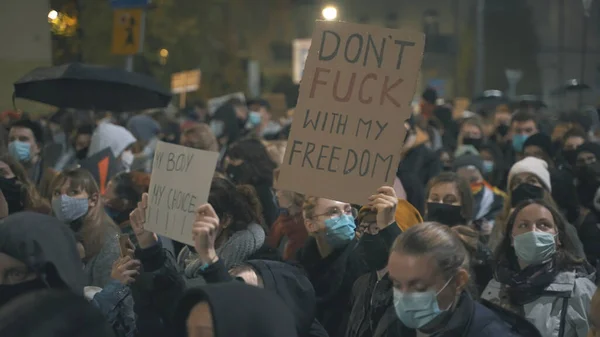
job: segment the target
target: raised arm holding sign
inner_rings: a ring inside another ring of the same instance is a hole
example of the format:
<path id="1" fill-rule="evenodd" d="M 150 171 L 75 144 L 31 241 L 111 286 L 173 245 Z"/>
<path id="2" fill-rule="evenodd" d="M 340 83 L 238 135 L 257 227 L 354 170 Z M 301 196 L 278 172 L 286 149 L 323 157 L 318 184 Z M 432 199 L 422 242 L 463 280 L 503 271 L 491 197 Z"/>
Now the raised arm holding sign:
<path id="1" fill-rule="evenodd" d="M 424 35 L 421 33 L 339 22 L 319 21 L 313 34 L 311 46 L 300 88 L 300 94 L 277 187 L 281 189 L 360 204 L 367 204 L 370 192 L 383 185 L 392 186 L 400 158 L 400 153 L 405 133 L 404 122 L 410 117 L 411 109 L 409 103 L 413 97 L 424 48 Z"/>
<path id="2" fill-rule="evenodd" d="M 163 142 L 158 142 L 153 163 L 153 167 L 145 213 L 145 229 L 183 243 L 193 245 L 192 232 L 193 224 L 196 218 L 196 211 L 199 206 L 207 202 L 212 179 L 214 174 L 219 153 L 199 150 Z"/>

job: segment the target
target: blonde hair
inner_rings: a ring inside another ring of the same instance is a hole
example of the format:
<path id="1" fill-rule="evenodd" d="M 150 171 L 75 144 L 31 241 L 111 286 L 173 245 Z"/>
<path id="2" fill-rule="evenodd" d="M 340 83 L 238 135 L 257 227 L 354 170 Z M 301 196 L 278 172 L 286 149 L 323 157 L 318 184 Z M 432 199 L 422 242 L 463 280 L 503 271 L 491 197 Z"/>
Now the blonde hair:
<path id="1" fill-rule="evenodd" d="M 447 281 L 461 269 L 470 270 L 470 255 L 460 235 L 455 231 L 447 226 L 442 225 L 434 222 L 427 222 L 413 226 L 397 237 L 392 247 L 392 252 L 419 256 L 424 255 L 431 255 L 436 261 L 440 271 Z"/>
<path id="2" fill-rule="evenodd" d="M 315 215 L 315 209 L 318 203 L 320 198 L 312 196 L 307 196 L 309 197 L 305 197 L 302 206 L 302 210 L 304 219 L 312 219 Z"/>

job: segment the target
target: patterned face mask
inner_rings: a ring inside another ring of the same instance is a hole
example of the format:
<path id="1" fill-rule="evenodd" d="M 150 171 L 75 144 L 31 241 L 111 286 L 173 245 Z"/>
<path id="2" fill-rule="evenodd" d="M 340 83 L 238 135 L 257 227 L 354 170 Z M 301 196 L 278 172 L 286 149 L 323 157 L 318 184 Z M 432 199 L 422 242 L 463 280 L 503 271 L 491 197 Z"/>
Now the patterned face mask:
<path id="1" fill-rule="evenodd" d="M 86 215 L 88 211 L 88 198 L 79 198 L 71 197 L 63 194 L 58 197 L 52 199 L 52 208 L 56 217 L 65 224 L 69 224 L 78 219 Z"/>

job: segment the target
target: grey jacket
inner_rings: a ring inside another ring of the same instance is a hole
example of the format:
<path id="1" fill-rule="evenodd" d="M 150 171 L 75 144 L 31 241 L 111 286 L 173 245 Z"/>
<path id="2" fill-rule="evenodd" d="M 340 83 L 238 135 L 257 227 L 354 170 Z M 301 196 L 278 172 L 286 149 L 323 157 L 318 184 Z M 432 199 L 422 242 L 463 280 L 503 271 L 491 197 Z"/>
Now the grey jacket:
<path id="1" fill-rule="evenodd" d="M 112 265 L 120 256 L 119 233 L 117 227 L 109 226 L 106 231 L 104 245 L 98 254 L 92 258 L 85 264 L 84 271 L 86 278 L 87 285 L 103 288 L 107 285 L 111 278 Z"/>
<path id="2" fill-rule="evenodd" d="M 562 272 L 557 275 L 554 282 L 545 289 L 547 293 L 531 303 L 523 305 L 522 310 L 524 317 L 536 327 L 544 337 L 586 337 L 589 328 L 587 319 L 591 298 L 597 288 L 590 279 L 582 277 L 577 278 L 575 272 Z M 507 296 L 502 296 L 505 286 L 493 279 L 488 284 L 480 297 L 502 307 L 509 306 Z M 564 336 L 559 336 L 561 320 L 565 316 L 564 329 Z M 566 315 L 561 315 L 564 305 L 568 306 Z"/>

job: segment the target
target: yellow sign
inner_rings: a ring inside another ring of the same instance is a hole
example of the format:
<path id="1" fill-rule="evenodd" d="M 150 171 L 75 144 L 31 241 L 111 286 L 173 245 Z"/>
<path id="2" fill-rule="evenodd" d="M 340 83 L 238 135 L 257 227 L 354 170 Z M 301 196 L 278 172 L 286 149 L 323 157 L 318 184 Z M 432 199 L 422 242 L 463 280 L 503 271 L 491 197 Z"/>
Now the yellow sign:
<path id="1" fill-rule="evenodd" d="M 171 85 L 172 93 L 179 94 L 179 93 L 195 91 L 199 89 L 201 80 L 201 70 L 191 70 L 172 74 Z"/>
<path id="2" fill-rule="evenodd" d="M 141 9 L 115 9 L 113 19 L 113 34 L 111 50 L 112 53 L 118 55 L 133 55 L 139 53 L 142 48 L 144 11 Z"/>

